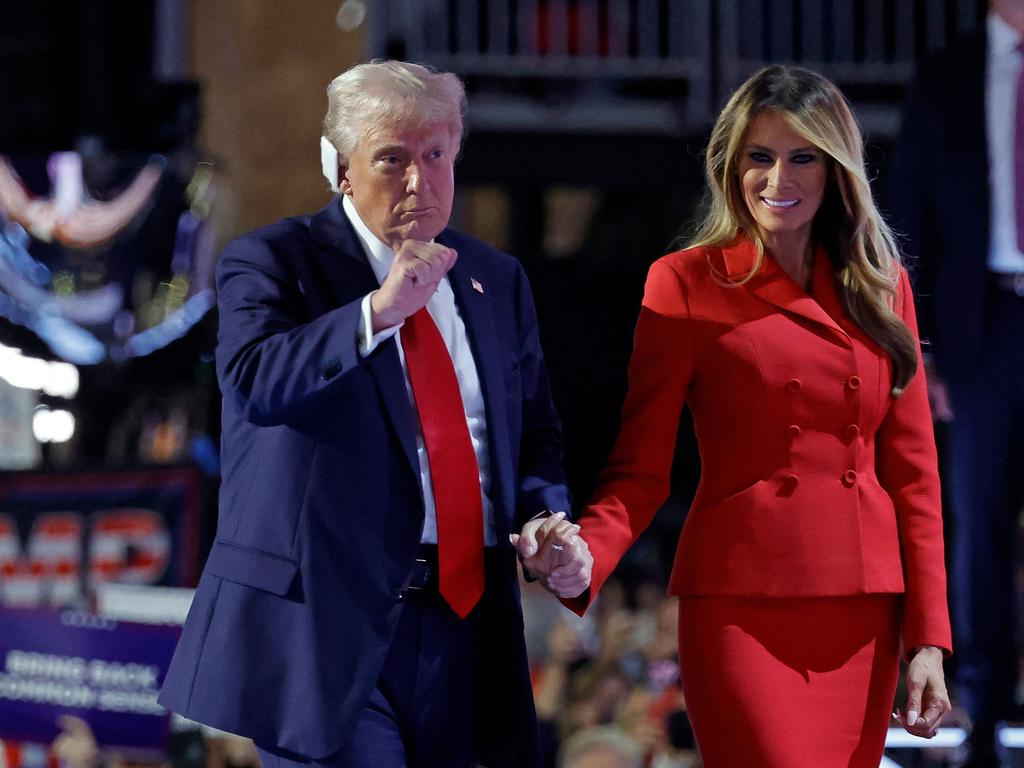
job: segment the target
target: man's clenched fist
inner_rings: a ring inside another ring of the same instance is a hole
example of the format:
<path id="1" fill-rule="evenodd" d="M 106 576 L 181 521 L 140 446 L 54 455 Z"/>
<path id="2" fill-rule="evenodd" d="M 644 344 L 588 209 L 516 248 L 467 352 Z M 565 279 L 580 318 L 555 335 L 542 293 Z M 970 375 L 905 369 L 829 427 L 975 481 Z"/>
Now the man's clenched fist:
<path id="1" fill-rule="evenodd" d="M 398 324 L 425 306 L 441 280 L 453 266 L 457 258 L 457 251 L 440 244 L 406 239 L 399 248 L 390 270 L 381 287 L 372 294 L 370 301 L 374 333 Z"/>

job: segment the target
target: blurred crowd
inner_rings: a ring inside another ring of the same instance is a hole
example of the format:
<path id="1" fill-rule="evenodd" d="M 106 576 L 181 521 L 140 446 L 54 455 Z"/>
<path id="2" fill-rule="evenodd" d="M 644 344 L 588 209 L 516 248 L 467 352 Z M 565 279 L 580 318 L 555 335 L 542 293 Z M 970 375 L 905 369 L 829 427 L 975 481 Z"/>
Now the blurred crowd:
<path id="1" fill-rule="evenodd" d="M 98 742 L 88 723 L 76 717 L 64 715 L 59 722 L 61 732 L 50 745 L 20 744 L 0 741 L 0 767 L 9 768 L 20 766 L 27 768 L 259 768 L 257 753 L 251 740 L 191 724 L 174 727 L 168 738 L 166 755 L 154 755 L 147 753 L 127 753 L 108 748 Z"/>
<path id="2" fill-rule="evenodd" d="M 598 603 L 583 619 L 576 616 L 557 603 L 535 583 L 523 585 L 524 619 L 546 767 L 552 768 L 692 768 L 700 764 L 680 684 L 677 647 L 678 610 L 676 598 L 665 596 L 663 585 L 649 580 L 635 584 L 612 580 L 603 589 Z"/>

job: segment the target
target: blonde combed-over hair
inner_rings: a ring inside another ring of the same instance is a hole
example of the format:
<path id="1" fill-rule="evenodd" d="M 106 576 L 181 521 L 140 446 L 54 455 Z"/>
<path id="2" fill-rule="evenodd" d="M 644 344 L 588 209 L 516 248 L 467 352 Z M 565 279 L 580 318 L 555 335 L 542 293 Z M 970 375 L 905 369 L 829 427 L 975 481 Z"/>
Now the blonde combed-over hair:
<path id="1" fill-rule="evenodd" d="M 825 194 L 812 225 L 812 240 L 826 249 L 838 276 L 842 301 L 853 320 L 889 355 L 893 365 L 893 394 L 898 397 L 916 372 L 918 363 L 916 338 L 894 309 L 901 259 L 894 236 L 874 203 L 864 163 L 862 134 L 846 99 L 835 85 L 817 73 L 800 67 L 773 65 L 756 72 L 734 92 L 714 125 L 706 154 L 705 170 L 707 181 L 705 213 L 689 246 L 723 246 L 744 232 L 757 245 L 758 259 L 750 273 L 732 284 L 741 285 L 753 277 L 763 264 L 765 246 L 757 225 L 744 202 L 738 167 L 747 131 L 756 116 L 767 109 L 777 111 L 797 133 L 828 156 L 829 170 Z"/>
<path id="2" fill-rule="evenodd" d="M 463 83 L 452 73 L 438 72 L 422 65 L 394 60 L 374 60 L 368 63 L 355 65 L 331 81 L 327 88 L 328 106 L 321 131 L 338 151 L 342 162 L 346 163 L 368 130 L 378 126 L 402 124 L 417 127 L 439 124 L 447 125 L 459 144 L 463 134 L 463 118 L 468 108 Z"/>

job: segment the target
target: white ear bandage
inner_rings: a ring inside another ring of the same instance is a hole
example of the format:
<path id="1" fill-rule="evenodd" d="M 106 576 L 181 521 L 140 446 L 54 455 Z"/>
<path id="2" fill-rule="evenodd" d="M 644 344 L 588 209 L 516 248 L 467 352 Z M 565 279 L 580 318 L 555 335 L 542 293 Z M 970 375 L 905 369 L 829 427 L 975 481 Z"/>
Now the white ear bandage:
<path id="1" fill-rule="evenodd" d="M 325 137 L 321 135 L 320 144 L 322 171 L 329 183 L 332 192 L 339 193 L 339 188 L 338 184 L 339 178 L 339 153 L 332 143 Z"/>

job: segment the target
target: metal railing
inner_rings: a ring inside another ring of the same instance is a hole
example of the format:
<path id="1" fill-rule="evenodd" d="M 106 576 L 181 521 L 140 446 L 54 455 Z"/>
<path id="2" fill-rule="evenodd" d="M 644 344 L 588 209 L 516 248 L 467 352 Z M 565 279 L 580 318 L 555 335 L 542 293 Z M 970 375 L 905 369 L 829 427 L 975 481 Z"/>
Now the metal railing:
<path id="1" fill-rule="evenodd" d="M 920 58 L 976 28 L 986 12 L 984 0 L 538 0 L 378 0 L 371 5 L 370 48 L 373 56 L 399 56 L 461 73 L 473 93 L 473 123 L 527 129 L 635 130 L 680 134 L 706 127 L 732 89 L 755 69 L 769 62 L 794 62 L 816 69 L 851 91 L 855 102 L 887 112 L 891 123 Z M 893 128 L 881 119 L 880 129 Z"/>

